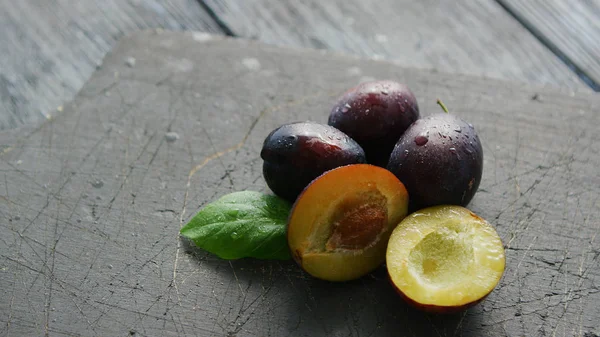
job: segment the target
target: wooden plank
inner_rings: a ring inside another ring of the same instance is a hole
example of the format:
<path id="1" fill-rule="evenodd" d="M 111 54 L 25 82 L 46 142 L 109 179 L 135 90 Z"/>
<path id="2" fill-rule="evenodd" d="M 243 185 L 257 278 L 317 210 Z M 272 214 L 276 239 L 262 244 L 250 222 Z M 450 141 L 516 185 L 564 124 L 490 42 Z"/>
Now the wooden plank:
<path id="1" fill-rule="evenodd" d="M 72 99 L 99 64 L 104 56 L 121 36 L 131 32 L 148 28 L 160 28 L 172 30 L 193 30 L 217 33 L 221 32 L 217 25 L 195 0 L 170 0 L 166 1 L 150 0 L 110 0 L 104 1 L 86 0 L 80 1 L 58 0 L 48 1 L 26 0 L 18 1 L 0 0 L 0 69 L 0 130 L 38 121 L 49 115 L 56 114 L 57 107 Z"/>
<path id="2" fill-rule="evenodd" d="M 487 76 L 502 79 L 516 80 L 537 84 L 559 86 L 583 90 L 584 84 L 574 73 L 493 0 L 477 1 L 446 1 L 438 0 L 416 1 L 409 0 L 351 1 L 344 0 L 324 1 L 313 0 L 295 1 L 262 0 L 242 1 L 218 0 L 203 0 L 237 36 L 255 38 L 264 42 L 282 45 L 301 46 L 347 52 L 357 55 L 394 60 L 404 66 L 427 68 L 448 72 Z"/>
<path id="3" fill-rule="evenodd" d="M 600 141 L 596 126 L 600 123 L 600 96 L 530 87 L 502 81 L 405 68 L 387 62 L 363 60 L 295 49 L 281 49 L 243 40 L 211 40 L 200 34 L 147 33 L 125 38 L 64 112 L 36 129 L 25 132 L 0 133 L 0 302 L 0 335 L 13 336 L 68 335 L 126 336 L 340 336 L 344 335 L 411 336 L 594 336 L 600 332 L 600 258 L 597 241 L 600 213 Z M 438 317 L 422 314 L 405 305 L 389 286 L 384 267 L 358 281 L 341 284 L 316 281 L 301 271 L 293 262 L 242 260 L 227 262 L 185 245 L 178 237 L 178 229 L 203 205 L 228 192 L 247 189 L 266 191 L 259 152 L 266 134 L 281 123 L 308 119 L 324 122 L 335 97 L 364 77 L 402 79 L 414 90 L 424 116 L 438 110 L 435 101 L 439 96 L 455 112 L 476 126 L 484 146 L 485 159 L 482 186 L 469 207 L 495 225 L 506 246 L 507 268 L 500 285 L 483 303 L 460 315 Z M 136 67 L 128 67 L 122 59 L 135 56 Z M 178 133 L 178 137 L 165 137 L 168 132 Z"/>
<path id="4" fill-rule="evenodd" d="M 600 31 L 600 0 L 579 1 L 549 0 L 498 0 L 505 6 L 521 21 L 530 29 L 540 36 L 550 47 L 556 49 L 558 54 L 562 55 L 572 63 L 582 75 L 589 78 L 588 82 L 596 91 L 600 91 Z"/>

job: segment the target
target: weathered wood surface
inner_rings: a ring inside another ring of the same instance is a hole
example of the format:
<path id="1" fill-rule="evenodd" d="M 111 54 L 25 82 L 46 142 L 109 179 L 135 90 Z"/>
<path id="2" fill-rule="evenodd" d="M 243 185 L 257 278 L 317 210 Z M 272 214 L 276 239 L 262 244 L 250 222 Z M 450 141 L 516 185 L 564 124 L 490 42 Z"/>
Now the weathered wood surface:
<path id="1" fill-rule="evenodd" d="M 403 68 L 389 63 L 334 56 L 312 51 L 280 49 L 242 40 L 212 40 L 202 34 L 148 33 L 124 39 L 63 113 L 35 128 L 20 133 L 0 133 L 0 172 L 0 325 L 0 335 L 11 336 L 348 336 L 596 336 L 600 333 L 600 251 L 597 237 L 600 227 L 600 141 L 596 126 L 600 123 L 600 96 L 591 94 L 563 92 L 465 76 Z M 427 315 L 411 309 L 395 295 L 382 268 L 361 280 L 342 284 L 325 283 L 307 276 L 292 262 L 245 260 L 225 261 L 182 244 L 177 231 L 202 205 L 228 192 L 247 189 L 266 191 L 258 152 L 268 131 L 285 122 L 308 119 L 325 122 L 334 97 L 363 78 L 393 78 L 407 83 L 415 92 L 424 115 L 439 111 L 434 100 L 441 97 L 452 110 L 475 125 L 484 144 L 485 168 L 480 190 L 469 207 L 495 225 L 506 246 L 507 268 L 500 285 L 483 303 L 462 314 L 450 316 Z M 135 68 L 124 64 L 125 57 L 136 57 Z"/>
<path id="2" fill-rule="evenodd" d="M 498 0 L 517 16 L 525 24 L 541 36 L 551 47 L 556 49 L 559 54 L 563 55 L 574 64 L 578 71 L 589 78 L 588 83 L 594 87 L 596 91 L 600 91 L 600 0 L 579 0 L 575 1 L 555 0 Z"/>
<path id="3" fill-rule="evenodd" d="M 320 48 L 353 53 L 358 55 L 396 60 L 402 65 L 437 69 L 448 72 L 472 74 L 587 90 L 578 77 L 495 1 L 386 0 L 382 1 L 323 1 L 305 0 L 299 1 L 153 0 L 96 1 L 90 0 L 75 1 L 61 0 L 44 1 L 26 0 L 18 1 L 0 0 L 0 21 L 2 25 L 0 36 L 0 130 L 38 121 L 46 116 L 60 113 L 60 106 L 71 99 L 91 74 L 102 58 L 120 36 L 144 28 L 162 28 L 172 30 L 192 30 L 216 33 L 230 33 L 245 37 L 253 37 L 269 43 Z M 597 42 L 589 40 L 595 36 L 599 14 L 592 3 L 577 2 L 574 9 L 561 14 L 560 20 L 545 20 L 557 14 L 553 10 L 558 2 L 553 1 L 548 5 L 542 3 L 535 7 L 544 17 L 535 16 L 542 30 L 558 34 L 560 48 L 582 58 L 581 63 L 597 69 Z M 209 8 L 224 25 L 220 26 L 204 9 Z"/>
<path id="4" fill-rule="evenodd" d="M 193 30 L 220 33 L 220 28 L 195 0 L 105 0 L 101 1 L 89 0 L 18 0 L 0 0 L 0 130 L 30 123 L 38 123 L 47 116 L 59 113 L 56 108 L 72 99 L 119 38 L 128 33 L 147 28 L 160 28 L 172 30 Z"/>
<path id="5" fill-rule="evenodd" d="M 584 84 L 568 67 L 493 0 L 476 1 L 464 0 L 454 1 L 432 0 L 423 1 L 405 0 L 351 1 L 342 0 L 324 1 L 315 0 L 293 1 L 265 0 L 235 1 L 229 0 L 202 0 L 238 36 L 257 39 L 264 42 L 282 45 L 311 47 L 339 51 L 364 56 L 396 60 L 402 66 L 435 69 L 446 72 L 486 76 L 538 84 L 578 88 L 585 88 Z"/>

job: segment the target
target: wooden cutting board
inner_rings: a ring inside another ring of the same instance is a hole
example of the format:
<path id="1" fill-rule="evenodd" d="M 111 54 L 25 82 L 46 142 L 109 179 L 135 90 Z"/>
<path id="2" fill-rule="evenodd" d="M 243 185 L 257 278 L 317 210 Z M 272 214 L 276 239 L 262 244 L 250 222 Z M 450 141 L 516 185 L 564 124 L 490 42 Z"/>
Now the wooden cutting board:
<path id="1" fill-rule="evenodd" d="M 308 50 L 281 49 L 245 40 L 219 39 L 204 34 L 146 33 L 124 38 L 75 99 L 56 116 L 40 126 L 0 134 L 0 185 L 0 335 L 13 336 L 500 336 L 598 336 L 600 332 L 600 150 L 600 96 L 399 67 L 391 63 L 359 59 Z M 177 232 L 203 205 L 230 191 L 249 190 L 268 191 L 262 177 L 259 151 L 266 134 L 281 123 L 304 120 L 325 121 L 336 97 L 355 84 L 370 79 L 394 79 L 408 84 L 417 96 L 423 116 L 439 111 L 435 98 L 442 98 L 451 111 L 475 125 L 484 146 L 485 166 L 481 187 L 469 207 L 496 227 L 506 247 L 507 268 L 499 287 L 482 303 L 461 314 L 446 316 L 426 315 L 405 305 L 388 283 L 384 267 L 357 281 L 339 284 L 316 281 L 291 262 L 249 260 L 225 261 L 184 244 Z"/>

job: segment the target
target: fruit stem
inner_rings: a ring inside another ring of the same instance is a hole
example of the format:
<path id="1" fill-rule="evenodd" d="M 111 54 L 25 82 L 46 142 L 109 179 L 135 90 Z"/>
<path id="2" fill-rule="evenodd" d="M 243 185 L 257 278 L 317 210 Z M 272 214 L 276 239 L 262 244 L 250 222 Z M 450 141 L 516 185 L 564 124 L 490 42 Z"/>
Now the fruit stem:
<path id="1" fill-rule="evenodd" d="M 442 108 L 444 112 L 449 114 L 449 112 L 447 108 L 444 104 L 440 99 L 437 99 L 437 104 Z"/>

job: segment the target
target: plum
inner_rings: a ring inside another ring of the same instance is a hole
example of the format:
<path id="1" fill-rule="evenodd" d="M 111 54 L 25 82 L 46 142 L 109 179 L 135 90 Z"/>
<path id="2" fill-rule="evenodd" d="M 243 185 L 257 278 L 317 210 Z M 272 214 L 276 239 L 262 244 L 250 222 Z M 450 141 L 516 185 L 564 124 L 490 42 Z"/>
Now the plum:
<path id="1" fill-rule="evenodd" d="M 265 139 L 260 155 L 263 160 L 263 174 L 269 188 L 277 195 L 293 203 L 300 193 L 311 181 L 327 171 L 340 166 L 367 162 L 362 148 L 350 137 L 334 127 L 313 122 L 298 122 L 283 125 L 272 131 Z"/>
<path id="2" fill-rule="evenodd" d="M 473 126 L 453 114 L 441 113 L 428 116 L 417 121 L 409 127 L 396 144 L 390 158 L 387 168 L 399 178 L 405 185 L 410 195 L 411 209 L 416 209 L 434 205 L 451 204 L 465 206 L 470 202 L 478 188 L 482 176 L 483 162 L 483 150 L 478 136 Z"/>
<path id="3" fill-rule="evenodd" d="M 416 98 L 407 86 L 393 81 L 386 80 L 363 83 L 349 90 L 341 96 L 329 115 L 328 124 L 342 131 L 355 140 L 364 150 L 370 164 L 385 167 L 396 142 L 408 127 L 420 116 Z"/>
<path id="4" fill-rule="evenodd" d="M 486 221 L 464 207 L 453 205 L 445 205 L 422 209 L 408 216 L 395 228 L 388 242 L 386 257 L 386 265 L 391 282 L 399 294 L 410 304 L 425 311 L 439 313 L 451 313 L 461 311 L 483 300 L 498 284 L 505 269 L 505 253 L 502 242 L 494 228 Z"/>
<path id="5" fill-rule="evenodd" d="M 355 164 L 341 167 L 328 171 L 313 181 L 297 199 L 290 214 L 287 232 L 288 243 L 294 260 L 310 275 L 327 281 L 346 281 L 358 278 L 372 271 L 384 262 L 387 244 L 392 231 L 407 214 L 408 206 L 408 194 L 403 184 L 390 172 L 380 167 L 366 164 Z"/>

